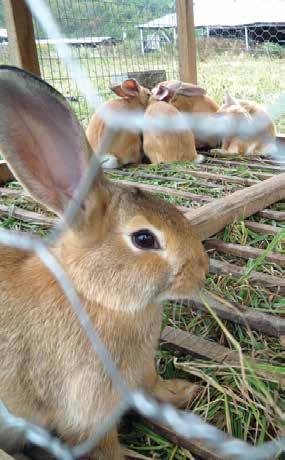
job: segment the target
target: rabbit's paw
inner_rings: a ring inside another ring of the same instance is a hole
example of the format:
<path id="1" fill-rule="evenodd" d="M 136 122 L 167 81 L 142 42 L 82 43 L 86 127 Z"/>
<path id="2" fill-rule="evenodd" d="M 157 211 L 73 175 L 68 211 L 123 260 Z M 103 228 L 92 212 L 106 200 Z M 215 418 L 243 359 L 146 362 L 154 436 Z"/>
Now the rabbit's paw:
<path id="1" fill-rule="evenodd" d="M 161 402 L 169 403 L 179 408 L 187 407 L 194 400 L 197 395 L 199 391 L 199 385 L 191 383 L 185 380 L 179 379 L 175 379 L 167 380 L 159 379 L 156 384 L 152 391 L 153 395 Z"/>

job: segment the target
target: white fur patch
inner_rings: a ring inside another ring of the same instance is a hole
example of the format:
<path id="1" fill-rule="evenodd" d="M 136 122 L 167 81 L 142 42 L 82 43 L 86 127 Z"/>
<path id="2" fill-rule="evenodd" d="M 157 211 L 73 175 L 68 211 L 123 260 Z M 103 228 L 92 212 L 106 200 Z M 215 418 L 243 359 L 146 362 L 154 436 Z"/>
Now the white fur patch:
<path id="1" fill-rule="evenodd" d="M 198 154 L 197 158 L 193 161 L 194 163 L 199 164 L 200 164 L 205 162 L 205 159 L 204 155 Z"/>
<path id="2" fill-rule="evenodd" d="M 100 156 L 100 162 L 103 169 L 114 169 L 119 168 L 119 164 L 117 159 L 114 155 L 110 154 L 107 154 Z"/>

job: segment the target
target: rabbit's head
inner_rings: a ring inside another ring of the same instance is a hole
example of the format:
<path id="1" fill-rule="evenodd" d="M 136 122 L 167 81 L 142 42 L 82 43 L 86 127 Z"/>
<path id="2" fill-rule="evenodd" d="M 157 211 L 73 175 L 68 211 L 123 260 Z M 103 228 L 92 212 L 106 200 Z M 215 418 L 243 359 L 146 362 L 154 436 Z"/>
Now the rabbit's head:
<path id="1" fill-rule="evenodd" d="M 162 299 L 184 297 L 201 286 L 208 268 L 208 260 L 200 241 L 193 231 L 189 222 L 174 206 L 135 187 L 127 187 L 107 180 L 99 166 L 86 197 L 79 206 L 76 218 L 55 248 L 58 257 L 72 279 L 80 295 L 88 301 L 94 301 L 107 308 L 134 311 Z M 76 200 L 76 191 L 85 179 L 92 153 L 83 130 L 65 99 L 48 84 L 26 72 L 12 67 L 0 66 L 0 100 L 1 104 L 0 127 L 0 148 L 15 175 L 32 195 L 50 209 L 62 216 L 71 199 Z"/>
<path id="2" fill-rule="evenodd" d="M 144 107 L 146 107 L 149 98 L 151 93 L 149 89 L 144 87 L 138 83 L 136 79 L 128 79 L 124 81 L 119 85 L 115 85 L 110 87 L 110 88 L 117 96 L 137 102 Z"/>
<path id="3" fill-rule="evenodd" d="M 239 101 L 228 93 L 226 93 L 223 99 L 223 104 L 220 108 L 217 113 L 220 114 L 226 114 L 231 116 L 235 118 L 236 119 L 246 120 L 250 121 L 251 117 L 249 113 L 239 102 Z"/>

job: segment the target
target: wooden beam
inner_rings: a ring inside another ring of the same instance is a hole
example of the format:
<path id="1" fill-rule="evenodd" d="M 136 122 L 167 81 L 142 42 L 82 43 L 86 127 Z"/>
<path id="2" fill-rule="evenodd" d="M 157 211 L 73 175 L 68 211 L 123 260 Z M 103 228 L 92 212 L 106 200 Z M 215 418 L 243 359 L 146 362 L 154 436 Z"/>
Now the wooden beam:
<path id="1" fill-rule="evenodd" d="M 280 317 L 279 315 L 275 315 L 264 313 L 253 308 L 246 307 L 229 301 L 219 296 L 208 291 L 203 291 L 203 296 L 206 302 L 216 313 L 219 317 L 266 334 L 276 337 L 280 337 L 285 335 L 285 318 Z M 190 309 L 208 312 L 208 310 L 202 300 L 197 297 L 192 297 L 194 298 L 182 300 L 182 304 Z"/>
<path id="2" fill-rule="evenodd" d="M 214 173 L 210 173 L 201 171 L 197 171 L 189 169 L 185 169 L 183 168 L 178 171 L 183 173 L 194 177 L 208 179 L 229 184 L 236 184 L 240 185 L 249 186 L 257 184 L 260 181 L 251 179 L 234 176 L 227 175 Z"/>
<path id="3" fill-rule="evenodd" d="M 268 163 L 264 164 L 263 162 L 249 162 L 223 159 L 220 157 L 216 158 L 217 157 L 211 157 L 211 166 L 216 165 L 221 165 L 221 167 L 239 167 L 245 166 L 250 169 L 257 169 L 258 171 L 263 170 L 273 171 L 277 173 L 285 172 L 285 168 L 284 163 Z M 199 165 L 203 167 L 203 164 Z"/>
<path id="4" fill-rule="evenodd" d="M 37 225 L 42 225 L 46 227 L 52 227 L 56 222 L 55 218 L 44 215 L 31 211 L 22 209 L 18 207 L 14 206 L 7 206 L 3 204 L 0 204 L 0 217 L 5 217 L 9 216 L 22 221 Z"/>
<path id="5" fill-rule="evenodd" d="M 32 16 L 24 0 L 3 0 L 4 11 L 6 28 L 7 28 L 11 63 L 16 66 L 26 70 L 38 76 L 41 75 L 37 52 Z"/>
<path id="6" fill-rule="evenodd" d="M 230 255 L 245 259 L 256 259 L 264 254 L 264 249 L 255 248 L 250 246 L 239 245 L 241 244 L 225 243 L 224 241 L 217 239 L 210 239 L 205 241 L 204 245 L 207 250 L 213 250 L 224 253 Z M 285 257 L 284 255 L 271 252 L 266 256 L 265 261 L 269 262 L 274 263 L 281 266 L 281 267 L 285 267 Z"/>
<path id="7" fill-rule="evenodd" d="M 203 241 L 221 230 L 227 225 L 238 219 L 242 219 L 254 214 L 263 209 L 285 198 L 285 174 L 280 174 L 250 187 L 235 192 L 222 198 L 216 199 L 205 205 L 197 209 L 193 209 L 184 214 L 190 221 Z"/>
<path id="8" fill-rule="evenodd" d="M 284 228 L 261 223 L 260 222 L 248 221 L 244 221 L 245 225 L 248 229 L 252 230 L 257 233 L 265 234 L 266 235 L 270 235 L 274 236 L 280 233 L 280 231 Z"/>
<path id="9" fill-rule="evenodd" d="M 164 194 L 186 199 L 196 202 L 208 202 L 213 201 L 213 198 L 207 196 L 181 190 L 177 190 L 174 188 L 167 187 L 150 184 L 143 183 L 139 183 L 134 181 L 130 181 L 114 179 L 111 181 L 117 183 L 129 186 L 134 186 L 142 190 L 151 192 Z"/>
<path id="10" fill-rule="evenodd" d="M 193 0 L 176 0 L 177 23 L 179 56 L 180 78 L 183 81 L 195 84 L 197 84 L 197 75 L 196 52 L 196 45 L 194 21 Z"/>
<path id="11" fill-rule="evenodd" d="M 248 281 L 252 284 L 261 286 L 281 295 L 285 295 L 285 281 L 284 277 L 275 276 L 266 274 L 261 272 L 252 271 L 248 277 Z M 243 276 L 246 271 L 245 267 L 238 266 L 229 262 L 216 259 L 210 257 L 210 266 L 209 271 L 211 274 L 224 275 L 230 275 L 238 278 Z"/>
<path id="12" fill-rule="evenodd" d="M 203 441 L 192 439 L 190 440 L 176 433 L 169 428 L 159 423 L 149 419 L 145 418 L 138 414 L 134 417 L 142 422 L 156 433 L 163 437 L 167 439 L 172 443 L 188 450 L 197 457 L 202 460 L 225 460 L 225 458 L 218 455 L 213 448 L 208 447 Z"/>
<path id="13" fill-rule="evenodd" d="M 184 183 L 189 185 L 189 178 L 181 178 L 177 176 L 168 176 L 159 174 L 147 173 L 149 172 L 144 173 L 136 170 L 130 171 L 120 169 L 115 172 L 106 170 L 105 174 L 111 178 L 116 179 L 120 176 L 148 179 L 153 179 L 168 182 Z M 205 186 L 208 188 L 212 188 L 216 189 L 218 188 L 222 189 L 224 185 L 217 185 L 216 183 L 212 183 L 207 180 L 202 180 L 198 183 Z M 191 182 L 191 177 L 190 180 Z"/>
<path id="14" fill-rule="evenodd" d="M 239 367 L 241 365 L 239 353 L 235 350 L 221 345 L 220 344 L 206 339 L 193 333 L 187 332 L 176 327 L 166 326 L 163 330 L 160 337 L 160 346 L 162 349 L 173 350 L 177 350 L 196 359 L 204 359 L 230 366 L 235 366 Z M 243 353 L 243 358 L 249 362 L 255 370 L 256 374 L 266 379 L 278 382 L 285 385 L 285 377 L 283 374 L 267 372 L 259 369 L 256 365 L 261 364 L 265 364 L 265 362 L 259 359 L 257 360 L 245 353 Z"/>

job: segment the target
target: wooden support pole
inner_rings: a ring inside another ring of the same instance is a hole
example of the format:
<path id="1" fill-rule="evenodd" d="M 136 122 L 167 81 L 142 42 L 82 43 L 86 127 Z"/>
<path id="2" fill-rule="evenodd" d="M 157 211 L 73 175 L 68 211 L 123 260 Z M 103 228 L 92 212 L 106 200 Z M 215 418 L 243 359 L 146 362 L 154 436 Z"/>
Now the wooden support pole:
<path id="1" fill-rule="evenodd" d="M 227 225 L 238 219 L 245 218 L 254 214 L 272 204 L 285 198 L 285 173 L 275 176 L 250 187 L 243 189 L 221 198 L 213 201 L 199 208 L 184 214 L 190 221 L 203 241 L 220 231 Z"/>
<path id="2" fill-rule="evenodd" d="M 41 76 L 36 46 L 32 16 L 24 0 L 3 0 L 5 20 L 8 35 L 10 55 L 12 64 L 28 71 L 38 76 Z"/>
<path id="3" fill-rule="evenodd" d="M 180 76 L 181 81 L 197 84 L 197 76 L 196 53 L 196 45 L 194 21 L 193 0 L 176 0 L 177 25 L 178 37 L 179 58 Z"/>

